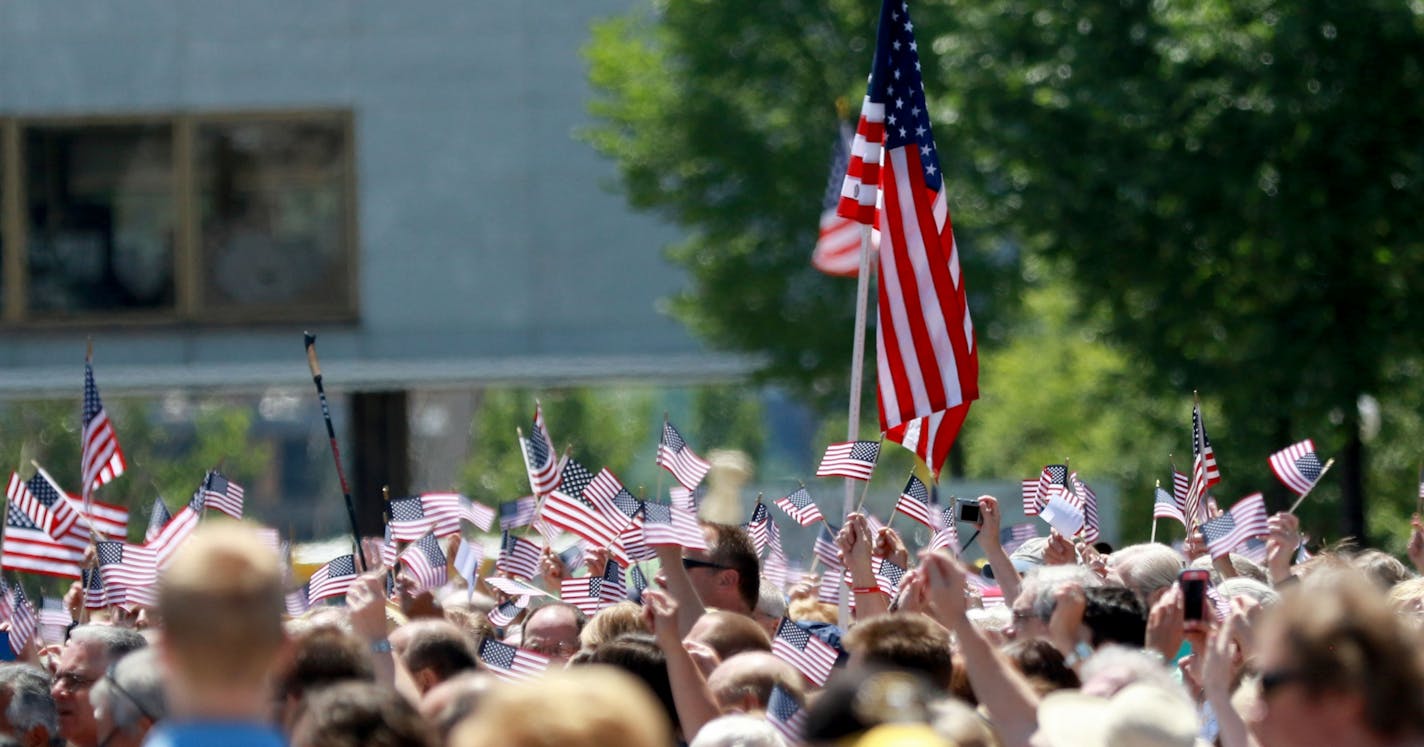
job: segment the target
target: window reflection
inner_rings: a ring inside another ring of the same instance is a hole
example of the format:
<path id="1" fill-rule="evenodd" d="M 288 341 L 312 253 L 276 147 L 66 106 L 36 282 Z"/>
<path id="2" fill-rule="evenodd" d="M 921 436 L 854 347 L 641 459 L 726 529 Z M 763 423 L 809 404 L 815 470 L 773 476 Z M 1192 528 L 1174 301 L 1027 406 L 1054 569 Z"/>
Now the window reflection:
<path id="1" fill-rule="evenodd" d="M 28 308 L 33 311 L 63 314 L 91 310 L 170 309 L 174 303 L 173 260 L 175 209 L 172 156 L 172 127 L 167 124 L 132 124 L 109 126 L 29 126 L 23 131 L 28 257 Z"/>
<path id="2" fill-rule="evenodd" d="M 345 310 L 351 305 L 349 217 L 347 203 L 347 131 L 339 122 L 289 121 L 199 123 L 195 132 L 194 174 L 200 231 L 203 272 L 201 302 L 206 308 L 317 307 Z"/>

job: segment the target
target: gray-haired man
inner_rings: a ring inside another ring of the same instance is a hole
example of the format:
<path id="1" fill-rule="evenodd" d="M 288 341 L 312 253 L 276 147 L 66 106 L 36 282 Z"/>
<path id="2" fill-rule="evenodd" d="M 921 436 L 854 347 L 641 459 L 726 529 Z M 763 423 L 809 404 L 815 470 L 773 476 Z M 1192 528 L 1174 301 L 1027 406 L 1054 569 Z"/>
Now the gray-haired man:
<path id="1" fill-rule="evenodd" d="M 58 733 L 58 718 L 55 703 L 50 693 L 50 679 L 42 670 L 27 664 L 8 663 L 0 665 L 0 734 L 11 737 L 25 747 L 47 747 Z"/>
<path id="2" fill-rule="evenodd" d="M 145 648 L 124 656 L 94 685 L 90 692 L 99 744 L 105 747 L 139 747 L 152 726 L 167 716 L 167 706 L 156 649 Z"/>

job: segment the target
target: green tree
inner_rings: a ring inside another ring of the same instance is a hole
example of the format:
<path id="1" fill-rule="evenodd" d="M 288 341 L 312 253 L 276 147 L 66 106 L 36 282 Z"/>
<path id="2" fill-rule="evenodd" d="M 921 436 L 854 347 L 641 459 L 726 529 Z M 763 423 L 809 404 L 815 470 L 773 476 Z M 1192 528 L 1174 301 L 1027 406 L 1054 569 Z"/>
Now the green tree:
<path id="1" fill-rule="evenodd" d="M 1340 455 L 1338 470 L 1302 512 L 1317 534 L 1364 534 L 1365 451 L 1357 402 L 1371 394 L 1392 414 L 1417 380 L 1403 374 L 1420 358 L 1413 333 L 1424 321 L 1424 306 L 1410 303 L 1410 279 L 1424 271 L 1424 214 L 1416 208 L 1424 165 L 1417 135 L 1424 130 L 1424 15 L 1419 4 L 1388 0 L 1281 2 L 1274 0 L 1064 0 L 1054 2 L 946 0 L 913 7 L 956 227 L 985 351 L 1014 336 L 1022 319 L 1013 301 L 1024 285 L 1045 282 L 1021 257 L 1040 257 L 1074 289 L 1077 320 L 1098 320 L 1155 402 L 1201 389 L 1223 474 L 1222 503 L 1263 485 L 1284 501 L 1265 465 L 1267 452 L 1312 435 L 1325 456 Z M 674 307 L 693 329 L 719 345 L 769 354 L 767 373 L 826 403 L 843 390 L 849 290 L 806 267 L 837 97 L 857 98 L 873 35 L 873 3 L 785 0 L 773 11 L 744 0 L 669 3 L 598 26 L 590 43 L 591 80 L 600 92 L 590 142 L 616 160 L 630 204 L 660 212 L 687 228 L 690 236 L 669 253 L 693 275 L 694 287 Z M 991 378 L 986 365 L 985 398 L 965 429 L 969 444 L 998 391 L 1008 399 L 1032 393 Z M 1343 523 L 1328 520 L 1335 507 L 1343 508 Z"/>

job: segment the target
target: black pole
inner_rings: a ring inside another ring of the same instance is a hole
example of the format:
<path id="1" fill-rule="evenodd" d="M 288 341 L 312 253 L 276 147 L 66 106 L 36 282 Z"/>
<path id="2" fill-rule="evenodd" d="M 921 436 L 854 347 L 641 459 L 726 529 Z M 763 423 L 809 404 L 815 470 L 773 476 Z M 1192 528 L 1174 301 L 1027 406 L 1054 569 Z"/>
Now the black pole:
<path id="1" fill-rule="evenodd" d="M 323 384 L 322 376 L 315 349 L 315 336 L 308 332 L 304 332 L 305 348 L 310 369 L 317 391 L 335 465 L 344 498 L 350 524 L 356 557 L 363 573 L 368 570 L 361 545 L 353 499 L 350 492 L 342 464 L 338 445 Z"/>

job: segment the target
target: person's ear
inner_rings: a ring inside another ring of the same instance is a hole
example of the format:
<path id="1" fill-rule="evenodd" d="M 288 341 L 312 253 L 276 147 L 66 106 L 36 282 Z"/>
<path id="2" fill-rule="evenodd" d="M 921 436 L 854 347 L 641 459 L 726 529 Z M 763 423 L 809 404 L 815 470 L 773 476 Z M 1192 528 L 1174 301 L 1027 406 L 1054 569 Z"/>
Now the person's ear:
<path id="1" fill-rule="evenodd" d="M 720 586 L 735 588 L 738 584 L 739 580 L 739 572 L 731 569 L 724 569 L 719 575 L 718 582 Z"/>
<path id="2" fill-rule="evenodd" d="M 412 673 L 412 677 L 416 684 L 419 691 L 422 695 L 428 691 L 440 682 L 434 671 L 428 667 Z"/>

